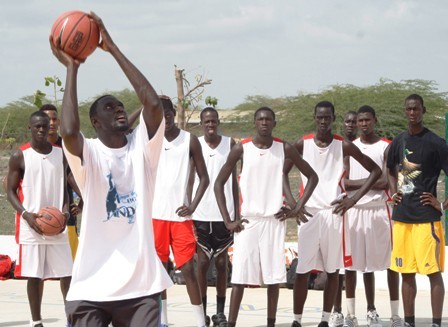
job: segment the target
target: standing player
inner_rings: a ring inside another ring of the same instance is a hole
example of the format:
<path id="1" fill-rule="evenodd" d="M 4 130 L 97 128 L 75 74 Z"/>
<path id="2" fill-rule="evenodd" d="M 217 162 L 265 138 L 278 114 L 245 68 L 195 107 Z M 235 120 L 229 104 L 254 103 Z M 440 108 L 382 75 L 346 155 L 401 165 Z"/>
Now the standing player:
<path id="1" fill-rule="evenodd" d="M 46 206 L 53 206 L 58 208 L 68 215 L 67 195 L 65 189 L 65 165 L 63 157 L 62 148 L 54 146 L 47 140 L 50 124 L 49 117 L 44 112 L 36 111 L 29 117 L 29 128 L 31 135 L 31 141 L 20 147 L 10 158 L 7 179 L 7 197 L 16 211 L 16 241 L 19 245 L 19 256 L 15 271 L 15 277 L 27 277 L 27 292 L 32 318 L 30 322 L 31 327 L 42 327 L 41 307 L 43 292 L 43 280 L 51 278 L 60 278 L 61 289 L 64 301 L 69 288 L 72 269 L 72 260 L 68 238 L 66 231 L 54 236 L 44 236 L 36 221 L 38 210 Z"/>
<path id="2" fill-rule="evenodd" d="M 319 175 L 320 181 L 307 204 L 305 209 L 313 215 L 308 222 L 298 227 L 298 259 L 297 272 L 294 285 L 294 321 L 292 326 L 301 326 L 302 314 L 308 291 L 307 287 L 310 271 L 314 269 L 327 272 L 327 281 L 324 292 L 322 321 L 319 326 L 328 326 L 331 310 L 335 301 L 339 277 L 338 273 L 341 268 L 351 265 L 351 258 L 345 250 L 347 250 L 348 236 L 344 229 L 345 212 L 350 208 L 369 190 L 381 173 L 380 168 L 369 158 L 361 153 L 359 149 L 350 142 L 344 141 L 341 137 L 332 134 L 332 125 L 335 119 L 334 105 L 326 100 L 315 105 L 314 116 L 317 131 L 300 139 L 295 143 L 295 147 L 303 157 Z M 343 180 L 345 173 L 344 158 L 349 156 L 354 158 L 371 173 L 365 183 L 352 197 L 346 197 L 344 193 Z M 286 192 L 289 204 L 293 204 L 295 200 L 290 193 Z M 288 162 L 285 166 L 285 177 L 289 172 L 292 165 Z M 302 176 L 303 184 L 307 185 L 307 176 Z M 289 185 L 286 177 L 285 184 Z"/>
<path id="3" fill-rule="evenodd" d="M 349 327 L 357 326 L 357 321 L 355 313 L 355 295 L 358 270 L 363 273 L 364 284 L 367 303 L 367 326 L 381 327 L 375 305 L 375 271 L 388 270 L 388 280 L 390 296 L 391 314 L 391 326 L 397 327 L 402 326 L 403 322 L 399 316 L 399 278 L 398 274 L 388 269 L 390 265 L 391 242 L 392 228 L 387 202 L 389 198 L 388 193 L 388 185 L 386 164 L 390 141 L 379 137 L 374 130 L 377 121 L 375 111 L 371 106 L 363 106 L 358 109 L 357 119 L 358 128 L 361 132 L 360 137 L 352 142 L 364 153 L 371 158 L 378 166 L 382 167 L 382 175 L 373 186 L 371 190 L 363 196 L 353 208 L 348 211 L 348 224 L 350 232 L 350 237 L 353 265 L 346 269 L 346 293 L 348 313 L 344 324 Z M 344 181 L 349 197 L 365 183 L 368 173 L 357 161 L 350 158 L 348 167 L 349 171 Z"/>
<path id="4" fill-rule="evenodd" d="M 331 313 L 329 324 L 330 327 L 342 327 L 344 324 L 344 317 L 342 313 L 342 291 L 344 283 L 345 275 L 344 268 L 339 271 L 338 285 L 337 292 L 332 314 Z M 344 115 L 343 128 L 343 134 L 344 140 L 351 142 L 355 140 L 358 131 L 357 126 L 357 113 L 354 111 L 349 111 Z"/>
<path id="5" fill-rule="evenodd" d="M 82 208 L 83 202 L 82 198 L 81 198 L 79 205 L 74 202 L 73 193 L 74 190 L 77 194 L 77 195 L 81 197 L 79 189 L 76 184 L 74 180 L 73 176 L 69 167 L 67 167 L 67 187 L 69 206 L 69 218 L 67 222 L 67 229 L 73 260 L 75 257 L 78 245 L 77 220 L 77 216 Z M 53 144 L 59 145 L 62 149 L 62 138 L 60 137 L 58 132 L 59 130 L 60 121 L 58 117 L 58 113 L 57 109 L 54 105 L 50 104 L 45 104 L 38 110 L 45 112 L 49 116 L 50 120 L 50 127 L 48 137 L 48 141 Z"/>
<path id="6" fill-rule="evenodd" d="M 228 248 L 233 242 L 233 237 L 226 227 L 218 207 L 213 189 L 214 182 L 220 170 L 224 164 L 235 142 L 232 138 L 218 134 L 219 118 L 218 112 L 213 107 L 207 107 L 200 113 L 200 119 L 204 135 L 199 140 L 211 185 L 207 189 L 193 216 L 197 236 L 198 272 L 198 278 L 204 309 L 206 315 L 207 298 L 207 274 L 211 259 L 214 258 L 217 275 L 216 280 L 217 301 L 216 314 L 211 317 L 214 325 L 224 327 L 227 323 L 224 313 L 227 285 Z M 238 210 L 238 190 L 236 168 L 232 173 L 232 178 L 226 182 L 224 189 L 229 215 L 235 220 L 239 219 Z M 193 190 L 195 193 L 200 181 L 197 175 L 190 174 L 196 177 Z M 206 323 L 210 324 L 210 318 L 206 316 Z"/>
<path id="7" fill-rule="evenodd" d="M 89 116 L 99 138 L 87 140 L 80 131 L 77 97 L 77 76 L 80 63 L 63 52 L 50 41 L 53 53 L 67 69 L 66 85 L 63 100 L 61 120 L 61 130 L 67 159 L 83 196 L 84 204 L 79 246 L 75 260 L 71 286 L 67 297 L 66 310 L 69 322 L 73 326 L 107 326 L 111 323 L 116 326 L 128 326 L 132 327 L 149 326 L 154 327 L 158 325 L 160 292 L 172 284 L 155 251 L 151 222 L 153 191 L 164 131 L 163 110 L 157 94 L 144 76 L 123 54 L 113 41 L 100 18 L 91 12 L 90 16 L 99 27 L 102 41 L 100 47 L 114 58 L 133 87 L 143 106 L 139 124 L 130 134 L 127 114 L 122 103 L 110 94 L 96 99 L 90 109 Z"/>
<path id="8" fill-rule="evenodd" d="M 306 221 L 304 206 L 318 182 L 318 177 L 311 167 L 299 155 L 291 145 L 273 137 L 272 132 L 276 125 L 275 114 L 272 109 L 263 106 L 255 112 L 254 117 L 256 136 L 244 140 L 232 148 L 227 160 L 216 179 L 214 189 L 219 208 L 227 228 L 231 232 L 235 232 L 234 237 L 233 267 L 232 274 L 232 291 L 231 295 L 228 327 L 235 326 L 245 286 L 267 284 L 267 296 L 268 308 L 267 327 L 275 326 L 276 315 L 279 293 L 279 284 L 286 282 L 286 274 L 284 249 L 285 227 L 285 218 L 297 216 L 297 220 Z M 304 191 L 303 196 L 290 210 L 283 207 L 283 184 L 282 177 L 285 158 L 291 160 L 309 181 Z M 240 158 L 243 163 L 239 184 L 242 198 L 241 213 L 243 219 L 232 221 L 228 210 L 224 187 Z"/>
<path id="9" fill-rule="evenodd" d="M 358 130 L 357 125 L 357 112 L 355 111 L 348 111 L 344 116 L 343 130 L 343 134 L 344 140 L 352 142 L 356 139 Z"/>
<path id="10" fill-rule="evenodd" d="M 402 292 L 404 312 L 405 326 L 415 326 L 415 299 L 417 292 L 415 273 L 427 275 L 430 280 L 433 327 L 441 326 L 441 322 L 445 290 L 442 275 L 444 268 L 444 234 L 441 217 L 448 206 L 448 199 L 441 203 L 437 199 L 437 184 L 441 169 L 448 175 L 448 146 L 444 140 L 423 126 L 423 116 L 426 110 L 422 96 L 413 93 L 405 99 L 405 114 L 408 121 L 408 130 L 398 135 L 393 141 L 388 156 L 387 165 L 392 199 L 395 205 L 392 216 L 394 221 L 393 236 L 393 247 L 391 261 L 391 269 L 400 273 L 402 277 Z"/>
<path id="11" fill-rule="evenodd" d="M 191 216 L 197 207 L 209 184 L 209 180 L 200 144 L 196 136 L 178 128 L 175 124 L 175 110 L 171 101 L 167 96 L 161 96 L 161 101 L 164 109 L 165 121 L 165 133 L 155 189 L 153 219 L 156 249 L 159 257 L 167 269 L 171 246 L 177 269 L 180 269 L 184 277 L 188 294 L 199 326 L 205 326 L 205 318 L 201 296 L 194 265 L 194 255 L 196 251 L 196 240 L 193 223 Z M 191 202 L 188 196 L 188 184 L 190 169 L 190 160 L 192 160 L 197 172 L 200 181 L 195 195 Z M 168 326 L 166 291 L 162 295 L 162 305 L 161 322 L 162 326 Z"/>

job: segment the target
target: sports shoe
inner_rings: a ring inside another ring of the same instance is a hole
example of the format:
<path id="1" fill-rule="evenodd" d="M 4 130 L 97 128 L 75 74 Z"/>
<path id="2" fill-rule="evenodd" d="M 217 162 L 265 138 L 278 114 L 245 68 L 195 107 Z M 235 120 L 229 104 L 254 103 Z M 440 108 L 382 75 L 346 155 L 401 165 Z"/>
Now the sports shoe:
<path id="1" fill-rule="evenodd" d="M 347 315 L 345 318 L 344 323 L 344 327 L 358 327 L 358 322 L 356 317 L 351 315 Z"/>
<path id="2" fill-rule="evenodd" d="M 318 325 L 318 327 L 329 327 L 329 323 L 326 321 L 321 321 Z"/>
<path id="3" fill-rule="evenodd" d="M 367 326 L 372 327 L 382 327 L 382 325 L 379 320 L 379 316 L 374 308 L 373 310 L 369 310 L 367 313 L 366 319 L 367 321 Z"/>
<path id="4" fill-rule="evenodd" d="M 207 327 L 210 326 L 210 322 L 211 322 L 210 318 L 207 314 L 205 317 L 205 324 Z"/>
<path id="5" fill-rule="evenodd" d="M 291 326 L 292 327 L 302 327 L 300 323 L 295 320 L 294 320 Z"/>
<path id="6" fill-rule="evenodd" d="M 169 325 L 165 324 L 160 324 L 160 327 L 169 327 Z"/>
<path id="7" fill-rule="evenodd" d="M 224 313 L 220 312 L 215 315 L 214 314 L 211 318 L 213 322 L 213 326 L 222 327 L 227 327 L 228 323 L 227 324 L 227 319 Z"/>
<path id="8" fill-rule="evenodd" d="M 390 320 L 390 325 L 388 326 L 393 327 L 403 327 L 404 325 L 404 323 L 402 319 L 398 316 L 393 316 Z"/>
<path id="9" fill-rule="evenodd" d="M 440 327 L 438 324 L 432 323 L 430 327 Z"/>
<path id="10" fill-rule="evenodd" d="M 344 317 L 342 313 L 337 312 L 333 312 L 330 317 L 329 323 L 329 327 L 343 327 L 344 325 Z"/>

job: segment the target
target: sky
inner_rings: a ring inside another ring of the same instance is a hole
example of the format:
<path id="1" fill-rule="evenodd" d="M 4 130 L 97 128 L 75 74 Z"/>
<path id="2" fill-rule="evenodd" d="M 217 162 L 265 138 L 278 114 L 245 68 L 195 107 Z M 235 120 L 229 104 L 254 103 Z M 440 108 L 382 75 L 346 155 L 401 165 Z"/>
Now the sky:
<path id="1" fill-rule="evenodd" d="M 186 76 L 193 84 L 197 74 L 212 80 L 212 84 L 207 86 L 204 96 L 218 97 L 218 108 L 231 108 L 241 103 L 250 95 L 263 95 L 272 97 L 293 96 L 302 93 L 318 92 L 336 84 L 352 84 L 360 87 L 376 84 L 382 78 L 398 81 L 410 79 L 434 80 L 442 91 L 448 91 L 448 2 L 444 0 L 413 1 L 403 0 L 284 0 L 280 1 L 246 0 L 76 0 L 21 0 L 17 1 L 0 1 L 0 106 L 32 94 L 38 89 L 48 94 L 53 91 L 44 85 L 44 76 L 57 76 L 65 81 L 65 69 L 51 53 L 48 38 L 52 24 L 61 13 L 70 10 L 94 11 L 102 18 L 113 39 L 125 55 L 138 67 L 158 92 L 174 97 L 177 93 L 174 73 L 175 65 L 185 70 Z M 98 48 L 80 68 L 78 82 L 78 101 L 88 101 L 108 92 L 132 87 L 112 57 Z"/>

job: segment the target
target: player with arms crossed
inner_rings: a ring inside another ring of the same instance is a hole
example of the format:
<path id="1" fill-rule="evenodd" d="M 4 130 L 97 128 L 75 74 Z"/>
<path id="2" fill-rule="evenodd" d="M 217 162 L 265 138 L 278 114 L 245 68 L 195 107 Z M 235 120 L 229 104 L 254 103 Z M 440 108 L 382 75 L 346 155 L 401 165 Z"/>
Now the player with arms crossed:
<path id="1" fill-rule="evenodd" d="M 392 245 L 392 226 L 390 214 L 387 202 L 389 198 L 387 172 L 386 164 L 390 141 L 377 135 L 374 130 L 377 120 L 375 110 L 371 107 L 366 105 L 359 108 L 357 114 L 357 121 L 360 137 L 353 141 L 362 153 L 370 157 L 378 166 L 382 167 L 382 174 L 370 191 L 365 194 L 352 209 L 348 211 L 348 224 L 350 232 L 350 240 L 353 265 L 346 269 L 346 293 L 348 313 L 345 320 L 345 325 L 351 327 L 358 325 L 355 313 L 355 295 L 358 270 L 363 273 L 363 277 L 367 304 L 367 326 L 381 327 L 375 304 L 375 271 L 387 270 L 391 312 L 391 326 L 395 327 L 402 326 L 403 322 L 399 316 L 399 277 L 397 273 L 389 270 Z M 365 182 L 368 173 L 354 158 L 349 158 L 348 173 L 344 181 L 349 196 L 353 195 Z"/>
<path id="2" fill-rule="evenodd" d="M 381 174 L 380 168 L 369 158 L 361 153 L 359 149 L 351 143 L 332 133 L 332 125 L 335 119 L 335 110 L 333 104 L 327 101 L 322 101 L 315 106 L 314 113 L 316 132 L 299 139 L 294 145 L 298 151 L 303 157 L 319 175 L 320 181 L 306 205 L 305 209 L 313 215 L 308 222 L 298 227 L 298 262 L 294 287 L 294 320 L 291 327 L 301 326 L 302 313 L 308 292 L 308 283 L 309 275 L 312 270 L 318 270 L 327 272 L 327 281 L 324 291 L 322 320 L 319 326 L 327 326 L 336 296 L 340 269 L 351 265 L 351 258 L 348 247 L 348 234 L 345 230 L 343 221 L 347 210 L 353 206 L 371 187 Z M 344 196 L 343 178 L 345 173 L 344 160 L 348 156 L 355 158 L 370 174 L 365 183 L 352 197 Z M 292 167 L 291 162 L 286 162 L 284 171 L 285 179 L 285 195 L 292 206 L 295 202 L 290 191 L 287 175 Z M 307 186 L 307 177 L 302 175 L 303 184 Z"/>
<path id="3" fill-rule="evenodd" d="M 267 327 L 275 326 L 276 315 L 279 293 L 279 284 L 286 282 L 286 275 L 284 245 L 286 223 L 285 219 L 291 217 L 301 220 L 306 221 L 305 212 L 303 208 L 318 182 L 318 177 L 311 167 L 299 155 L 291 145 L 273 137 L 272 132 L 276 125 L 275 114 L 271 108 L 261 107 L 255 112 L 254 117 L 256 136 L 244 140 L 233 147 L 227 160 L 216 179 L 214 188 L 218 205 L 228 231 L 234 232 L 234 250 L 233 255 L 232 286 L 228 327 L 235 326 L 245 286 L 267 284 L 267 296 L 268 308 Z M 291 210 L 283 207 L 283 168 L 285 159 L 291 160 L 294 164 L 309 180 L 301 199 L 293 206 Z M 239 182 L 242 201 L 241 208 L 241 220 L 232 221 L 227 208 L 224 186 L 239 160 L 244 161 Z"/>
<path id="4" fill-rule="evenodd" d="M 139 124 L 130 134 L 127 113 L 122 103 L 113 96 L 105 95 L 94 101 L 89 112 L 91 122 L 97 133 L 97 139 L 86 139 L 80 131 L 77 94 L 77 76 L 80 63 L 63 52 L 50 41 L 54 55 L 67 69 L 66 85 L 63 100 L 61 120 L 61 131 L 66 156 L 83 197 L 84 204 L 79 246 L 74 264 L 71 287 L 67 296 L 66 311 L 70 325 L 78 327 L 107 326 L 111 323 L 116 326 L 158 326 L 160 292 L 173 284 L 157 256 L 155 249 L 151 219 L 153 195 L 156 173 L 164 136 L 163 109 L 156 92 L 144 76 L 123 54 L 113 41 L 100 18 L 91 12 L 90 17 L 98 24 L 102 40 L 100 47 L 114 58 L 130 82 L 143 106 Z"/>

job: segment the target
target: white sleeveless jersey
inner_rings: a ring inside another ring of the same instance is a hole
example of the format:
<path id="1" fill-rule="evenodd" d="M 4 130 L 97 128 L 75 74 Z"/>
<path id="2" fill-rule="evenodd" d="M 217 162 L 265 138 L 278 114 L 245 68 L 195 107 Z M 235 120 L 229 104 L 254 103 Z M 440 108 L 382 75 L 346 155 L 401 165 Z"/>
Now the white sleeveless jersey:
<path id="1" fill-rule="evenodd" d="M 162 220 L 179 221 L 185 221 L 192 217 L 179 217 L 176 213 L 176 209 L 183 205 L 190 205 L 186 193 L 190 167 L 190 133 L 180 129 L 179 135 L 173 141 L 169 142 L 164 137 L 162 152 L 160 158 L 159 167 L 157 173 L 154 201 L 153 214 L 153 218 Z"/>
<path id="2" fill-rule="evenodd" d="M 242 141 L 243 149 L 243 165 L 239 183 L 241 195 L 241 215 L 248 217 L 271 217 L 280 210 L 283 204 L 283 192 L 282 188 L 283 182 L 282 178 L 283 172 L 284 156 L 284 146 L 283 141 L 275 138 L 270 148 L 266 149 L 260 149 L 253 144 L 251 137 Z"/>
<path id="3" fill-rule="evenodd" d="M 313 211 L 332 208 L 330 203 L 337 198 L 340 194 L 344 192 L 343 178 L 345 171 L 343 161 L 343 138 L 337 135 L 333 135 L 333 140 L 327 147 L 323 148 L 316 146 L 314 139 L 314 134 L 310 134 L 303 137 L 303 159 L 307 161 L 317 174 L 319 178 L 318 184 L 306 204 L 306 207 Z M 306 176 L 301 174 L 302 182 L 301 193 L 308 182 Z"/>
<path id="4" fill-rule="evenodd" d="M 66 156 L 83 197 L 84 203 L 79 245 L 74 264 L 72 278 L 67 300 L 112 301 L 141 297 L 161 292 L 173 284 L 156 253 L 151 216 L 156 173 L 163 140 L 165 125 L 163 120 L 154 136 L 150 139 L 141 113 L 140 124 L 127 137 L 127 144 L 121 148 L 108 148 L 98 139 L 83 139 L 83 160 L 67 151 Z"/>
<path id="5" fill-rule="evenodd" d="M 231 138 L 223 135 L 218 146 L 214 150 L 209 146 L 205 140 L 204 135 L 199 140 L 210 181 L 209 186 L 203 196 L 193 215 L 193 219 L 199 221 L 224 221 L 218 207 L 214 191 L 213 189 L 215 181 L 222 167 L 225 163 L 230 152 L 231 146 Z M 224 187 L 224 192 L 228 211 L 231 218 L 233 221 L 234 215 L 234 202 L 232 190 L 232 178 L 230 176 Z M 193 198 L 199 185 L 199 178 L 197 174 L 195 174 L 195 180 L 193 190 Z"/>
<path id="6" fill-rule="evenodd" d="M 52 206 L 56 207 L 62 211 L 64 196 L 64 174 L 63 155 L 62 148 L 53 145 L 51 152 L 48 154 L 43 154 L 39 153 L 32 148 L 29 142 L 20 147 L 24 157 L 25 169 L 23 178 L 20 182 L 18 191 L 18 195 L 26 211 L 33 213 L 37 213 L 42 208 L 46 206 Z M 16 212 L 16 241 L 20 244 L 59 244 L 68 242 L 67 231 L 54 236 L 44 236 L 37 233 L 29 227 L 28 223 Z"/>
<path id="7" fill-rule="evenodd" d="M 352 142 L 360 149 L 362 153 L 369 157 L 381 168 L 383 167 L 384 159 L 384 154 L 385 150 L 390 143 L 390 141 L 386 139 L 382 139 L 377 142 L 373 144 L 366 144 L 361 142 L 360 138 L 358 138 Z M 372 202 L 380 201 L 384 202 L 388 199 L 388 195 L 385 190 L 375 190 L 371 189 L 357 202 L 356 207 L 362 206 Z M 354 180 L 367 178 L 369 176 L 369 172 L 356 160 L 350 157 L 350 173 L 349 178 Z M 351 197 L 356 191 L 347 192 Z"/>

